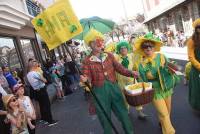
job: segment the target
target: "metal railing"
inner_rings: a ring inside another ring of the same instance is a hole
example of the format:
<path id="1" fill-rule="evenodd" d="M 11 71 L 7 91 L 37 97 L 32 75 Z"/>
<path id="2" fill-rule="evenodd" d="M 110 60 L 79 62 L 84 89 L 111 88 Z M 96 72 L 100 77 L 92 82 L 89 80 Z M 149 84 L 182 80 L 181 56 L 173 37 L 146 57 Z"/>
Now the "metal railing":
<path id="1" fill-rule="evenodd" d="M 36 16 L 37 16 L 40 12 L 41 11 L 39 6 L 32 2 L 32 0 L 26 0 L 26 2 L 29 14 L 35 17 Z"/>

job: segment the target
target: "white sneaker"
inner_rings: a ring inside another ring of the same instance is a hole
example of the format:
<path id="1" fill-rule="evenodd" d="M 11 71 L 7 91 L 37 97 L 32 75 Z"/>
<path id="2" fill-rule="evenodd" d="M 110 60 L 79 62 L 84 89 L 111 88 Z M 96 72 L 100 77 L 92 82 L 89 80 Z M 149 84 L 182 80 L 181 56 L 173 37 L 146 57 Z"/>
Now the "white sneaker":
<path id="1" fill-rule="evenodd" d="M 52 120 L 48 125 L 49 127 L 57 124 L 59 122 L 55 120 Z"/>

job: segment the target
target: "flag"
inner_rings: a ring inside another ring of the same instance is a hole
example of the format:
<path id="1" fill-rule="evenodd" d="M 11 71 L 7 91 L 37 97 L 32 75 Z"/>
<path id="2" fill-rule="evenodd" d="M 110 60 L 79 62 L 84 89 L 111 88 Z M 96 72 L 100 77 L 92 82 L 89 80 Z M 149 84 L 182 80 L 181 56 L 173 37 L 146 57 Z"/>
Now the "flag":
<path id="1" fill-rule="evenodd" d="M 75 36 L 80 34 L 82 31 L 82 27 L 71 6 L 69 0 L 58 0 L 51 6 L 37 16 L 32 20 L 32 23 L 34 27 L 39 34 L 48 46 L 49 50 L 53 49 L 57 47 L 63 43 L 69 40 Z"/>

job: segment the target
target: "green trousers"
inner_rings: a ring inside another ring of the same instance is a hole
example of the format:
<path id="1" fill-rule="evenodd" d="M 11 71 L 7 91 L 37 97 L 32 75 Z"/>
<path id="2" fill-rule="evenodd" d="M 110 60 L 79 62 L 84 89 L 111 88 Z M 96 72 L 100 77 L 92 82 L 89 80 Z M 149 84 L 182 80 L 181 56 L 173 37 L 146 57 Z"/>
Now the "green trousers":
<path id="1" fill-rule="evenodd" d="M 94 87 L 94 89 L 93 90 L 99 100 L 101 104 L 104 108 L 111 121 L 111 110 L 112 110 L 121 123 L 125 132 L 125 134 L 133 134 L 133 130 L 131 122 L 128 115 L 128 111 L 126 107 L 124 99 L 121 91 L 117 83 L 114 83 L 114 84 L 106 80 L 104 83 L 105 84 L 101 87 Z M 111 134 L 112 132 L 112 128 L 110 124 L 104 115 L 103 112 L 98 105 L 95 100 L 94 100 L 97 113 L 99 119 L 102 126 L 104 130 L 104 134 Z"/>

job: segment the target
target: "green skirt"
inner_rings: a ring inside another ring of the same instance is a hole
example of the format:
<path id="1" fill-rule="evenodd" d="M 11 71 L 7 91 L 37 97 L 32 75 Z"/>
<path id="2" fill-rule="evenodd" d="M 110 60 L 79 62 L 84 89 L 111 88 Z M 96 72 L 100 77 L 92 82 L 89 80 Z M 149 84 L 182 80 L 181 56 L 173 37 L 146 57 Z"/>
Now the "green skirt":
<path id="1" fill-rule="evenodd" d="M 189 102 L 193 109 L 194 108 L 196 110 L 200 110 L 200 70 L 199 72 L 196 68 L 192 67 L 190 72 L 189 81 Z"/>

